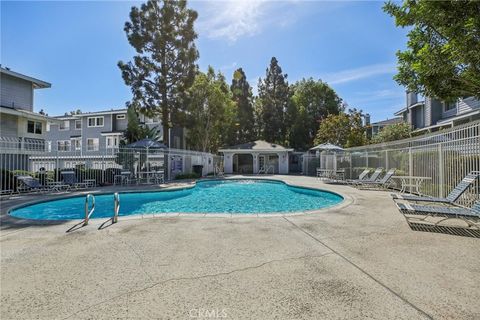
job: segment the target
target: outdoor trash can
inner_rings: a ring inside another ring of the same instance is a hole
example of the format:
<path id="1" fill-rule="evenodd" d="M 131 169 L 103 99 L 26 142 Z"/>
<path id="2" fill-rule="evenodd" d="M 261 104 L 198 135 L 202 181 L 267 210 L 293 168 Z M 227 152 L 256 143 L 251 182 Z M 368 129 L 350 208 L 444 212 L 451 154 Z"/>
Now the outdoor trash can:
<path id="1" fill-rule="evenodd" d="M 203 166 L 204 165 L 195 165 L 191 166 L 193 167 L 193 172 L 199 175 L 200 176 L 202 176 Z"/>

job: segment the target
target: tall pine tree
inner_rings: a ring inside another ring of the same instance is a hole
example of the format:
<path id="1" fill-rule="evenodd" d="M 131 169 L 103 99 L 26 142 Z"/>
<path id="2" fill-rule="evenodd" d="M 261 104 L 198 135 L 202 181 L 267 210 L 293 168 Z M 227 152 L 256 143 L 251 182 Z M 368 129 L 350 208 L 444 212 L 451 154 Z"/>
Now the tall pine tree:
<path id="1" fill-rule="evenodd" d="M 197 16 L 197 12 L 187 8 L 185 0 L 175 1 L 150 0 L 139 8 L 133 6 L 130 13 L 130 22 L 126 22 L 124 28 L 129 42 L 135 49 L 137 53 L 131 62 L 125 63 L 121 61 L 117 64 L 122 72 L 122 76 L 126 84 L 130 86 L 133 94 L 133 99 L 129 104 L 142 111 L 151 114 L 160 114 L 162 119 L 164 144 L 169 145 L 169 129 L 177 117 L 183 113 L 182 95 L 193 83 L 197 68 L 195 63 L 199 55 L 194 42 L 197 37 L 193 26 Z"/>
<path id="2" fill-rule="evenodd" d="M 241 67 L 234 72 L 232 80 L 231 89 L 234 101 L 236 105 L 236 124 L 235 122 L 236 130 L 236 143 L 244 143 L 255 140 L 254 123 L 254 119 L 253 98 L 252 91 L 245 74 Z"/>
<path id="3" fill-rule="evenodd" d="M 289 101 L 289 87 L 286 79 L 287 75 L 282 73 L 282 70 L 276 58 L 272 57 L 269 68 L 267 68 L 265 80 L 260 79 L 258 86 L 258 104 L 260 116 L 260 134 L 263 139 L 269 142 L 283 144 L 286 142 L 286 135 L 287 127 L 284 121 L 284 117 Z"/>

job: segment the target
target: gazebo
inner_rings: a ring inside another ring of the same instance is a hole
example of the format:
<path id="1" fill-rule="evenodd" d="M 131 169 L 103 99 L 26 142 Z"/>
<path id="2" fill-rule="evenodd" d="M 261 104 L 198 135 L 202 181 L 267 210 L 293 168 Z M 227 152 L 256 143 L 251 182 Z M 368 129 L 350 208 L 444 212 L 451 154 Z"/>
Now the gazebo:
<path id="1" fill-rule="evenodd" d="M 249 174 L 270 173 L 289 174 L 289 152 L 293 152 L 293 149 L 289 149 L 277 144 L 271 143 L 261 140 L 251 142 L 227 147 L 219 150 L 224 156 L 224 172 L 227 173 Z"/>

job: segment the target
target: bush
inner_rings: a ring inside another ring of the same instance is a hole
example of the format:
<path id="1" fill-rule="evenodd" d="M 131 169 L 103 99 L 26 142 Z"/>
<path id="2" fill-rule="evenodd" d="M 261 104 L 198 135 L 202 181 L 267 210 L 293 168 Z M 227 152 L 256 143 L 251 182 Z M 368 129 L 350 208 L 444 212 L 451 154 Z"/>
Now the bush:
<path id="1" fill-rule="evenodd" d="M 0 173 L 1 179 L 0 181 L 1 185 L 1 190 L 11 190 L 16 191 L 17 184 L 17 180 L 13 171 L 8 170 L 4 169 L 0 169 Z"/>
<path id="2" fill-rule="evenodd" d="M 105 183 L 112 184 L 114 183 L 114 178 L 116 175 L 120 175 L 120 174 L 122 171 L 122 169 L 116 168 L 107 168 L 105 171 Z"/>
<path id="3" fill-rule="evenodd" d="M 178 174 L 175 178 L 175 180 L 188 179 L 199 179 L 200 177 L 201 176 L 196 173 L 189 173 L 185 174 Z"/>

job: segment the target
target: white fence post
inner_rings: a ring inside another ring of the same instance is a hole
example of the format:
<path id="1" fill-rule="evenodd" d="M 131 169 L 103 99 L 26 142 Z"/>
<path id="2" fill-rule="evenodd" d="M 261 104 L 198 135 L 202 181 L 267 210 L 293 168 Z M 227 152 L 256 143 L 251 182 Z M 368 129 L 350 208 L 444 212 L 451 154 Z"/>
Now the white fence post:
<path id="1" fill-rule="evenodd" d="M 389 166 L 388 155 L 388 150 L 385 150 L 385 169 L 388 170 L 389 170 Z"/>
<path id="2" fill-rule="evenodd" d="M 444 168 L 443 163 L 444 165 L 443 159 L 443 155 L 442 146 L 440 142 L 438 145 L 439 169 L 439 197 L 443 197 L 444 195 Z"/>

